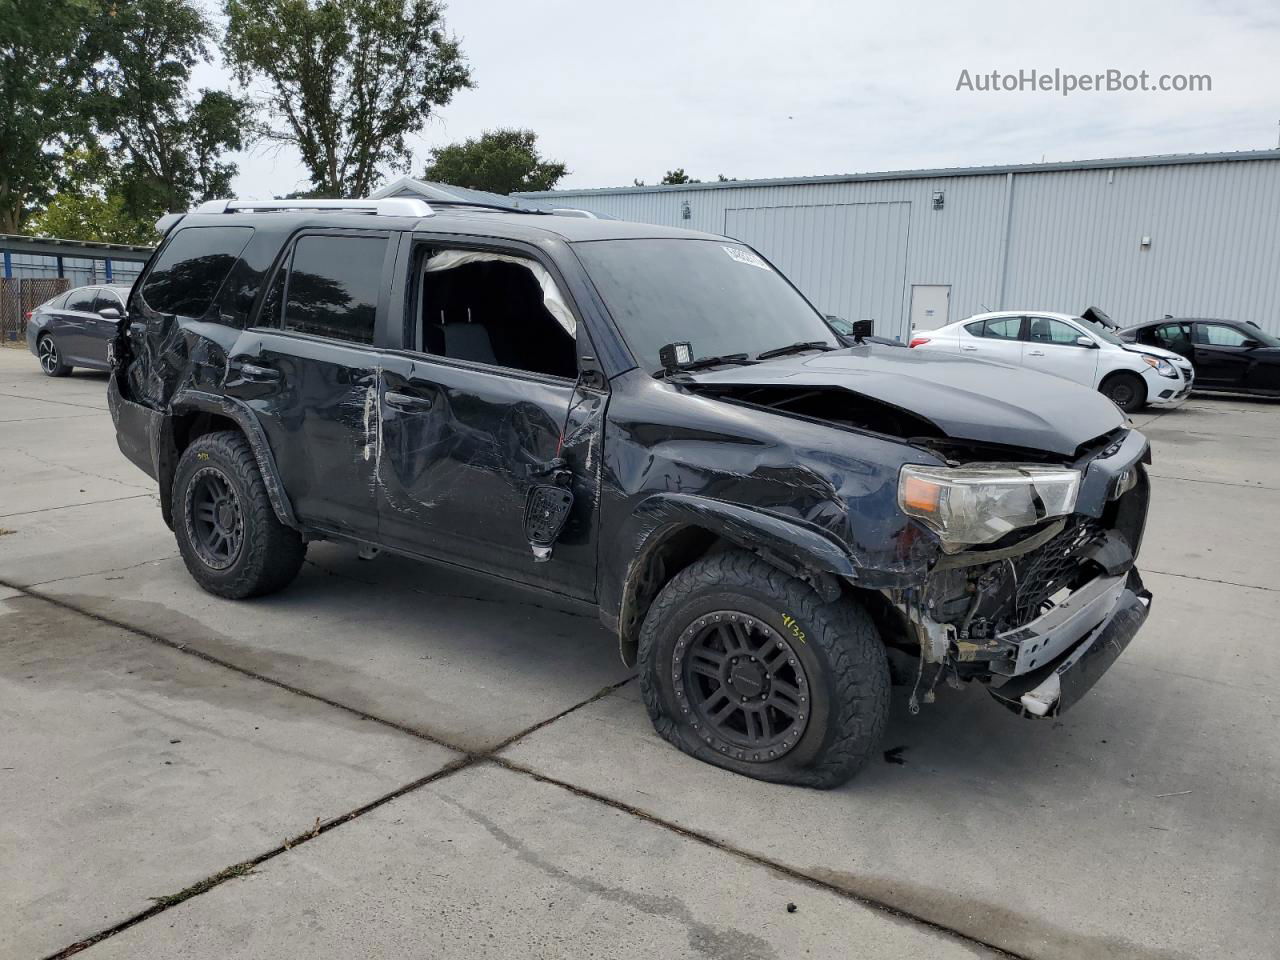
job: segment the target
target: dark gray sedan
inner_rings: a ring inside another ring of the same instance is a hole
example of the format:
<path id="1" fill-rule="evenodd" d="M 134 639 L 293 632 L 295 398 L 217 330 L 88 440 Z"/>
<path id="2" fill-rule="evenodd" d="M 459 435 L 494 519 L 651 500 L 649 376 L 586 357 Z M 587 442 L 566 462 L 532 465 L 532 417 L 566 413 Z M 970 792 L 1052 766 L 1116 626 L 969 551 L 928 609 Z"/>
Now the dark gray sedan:
<path id="1" fill-rule="evenodd" d="M 27 321 L 27 342 L 32 353 L 36 355 L 45 374 L 52 377 L 65 376 L 75 367 L 103 370 L 109 369 L 107 347 L 124 315 L 130 287 L 118 285 L 92 285 L 72 289 L 45 302 L 32 311 Z"/>

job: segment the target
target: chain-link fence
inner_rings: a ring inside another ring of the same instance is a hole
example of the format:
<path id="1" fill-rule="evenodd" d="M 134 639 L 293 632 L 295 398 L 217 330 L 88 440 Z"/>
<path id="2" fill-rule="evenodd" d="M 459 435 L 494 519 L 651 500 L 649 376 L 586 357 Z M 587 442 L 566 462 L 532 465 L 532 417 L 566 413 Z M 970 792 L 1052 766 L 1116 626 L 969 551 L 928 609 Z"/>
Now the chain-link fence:
<path id="1" fill-rule="evenodd" d="M 71 284 L 68 278 L 0 278 L 0 347 L 25 347 L 26 325 L 26 314 L 35 307 L 69 288 Z"/>

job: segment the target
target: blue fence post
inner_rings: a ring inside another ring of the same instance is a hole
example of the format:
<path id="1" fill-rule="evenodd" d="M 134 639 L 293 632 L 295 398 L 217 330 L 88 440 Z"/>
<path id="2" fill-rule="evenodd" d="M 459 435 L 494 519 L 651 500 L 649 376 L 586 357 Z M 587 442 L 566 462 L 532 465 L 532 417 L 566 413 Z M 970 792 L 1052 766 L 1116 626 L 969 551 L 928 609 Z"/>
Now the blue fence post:
<path id="1" fill-rule="evenodd" d="M 104 263 L 105 279 L 109 284 L 113 278 L 112 271 L 112 262 L 110 258 L 105 258 Z"/>
<path id="2" fill-rule="evenodd" d="M 63 257 L 59 255 L 55 258 L 56 260 L 57 274 L 58 278 L 64 278 L 64 264 Z"/>
<path id="3" fill-rule="evenodd" d="M 4 277 L 7 279 L 12 277 L 12 262 L 11 253 L 8 249 L 3 252 L 3 263 Z"/>

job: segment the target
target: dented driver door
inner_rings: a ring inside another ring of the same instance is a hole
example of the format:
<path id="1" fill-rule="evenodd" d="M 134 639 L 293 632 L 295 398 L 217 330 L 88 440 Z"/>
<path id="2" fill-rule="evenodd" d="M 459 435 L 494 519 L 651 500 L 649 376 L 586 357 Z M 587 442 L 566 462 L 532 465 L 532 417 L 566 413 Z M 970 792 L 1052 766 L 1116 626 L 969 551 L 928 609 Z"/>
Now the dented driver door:
<path id="1" fill-rule="evenodd" d="M 384 359 L 381 413 L 381 456 L 376 470 L 380 495 L 380 537 L 388 546 L 478 569 L 582 599 L 594 598 L 601 434 L 607 395 L 578 383 L 459 363 L 423 355 L 391 355 Z M 569 515 L 547 557 L 540 559 L 526 532 L 525 513 L 530 489 L 554 479 L 557 457 L 564 462 L 562 478 L 574 495 Z"/>

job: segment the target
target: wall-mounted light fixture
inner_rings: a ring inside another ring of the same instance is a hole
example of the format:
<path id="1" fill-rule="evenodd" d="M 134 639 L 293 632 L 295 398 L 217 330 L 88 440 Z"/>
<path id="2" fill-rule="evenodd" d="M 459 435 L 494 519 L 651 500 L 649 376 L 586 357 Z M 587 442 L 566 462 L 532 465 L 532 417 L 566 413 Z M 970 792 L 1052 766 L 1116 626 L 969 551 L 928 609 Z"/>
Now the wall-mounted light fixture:
<path id="1" fill-rule="evenodd" d="M 932 209 L 936 211 L 944 209 L 945 195 L 943 191 L 939 190 L 932 193 Z"/>
<path id="2" fill-rule="evenodd" d="M 681 219 L 686 220 L 691 219 L 691 209 L 689 201 L 681 201 Z"/>
<path id="3" fill-rule="evenodd" d="M 1152 239 L 1149 235 L 1147 236 L 1142 236 L 1140 240 L 1140 246 L 1144 251 L 1150 248 L 1152 244 Z"/>

